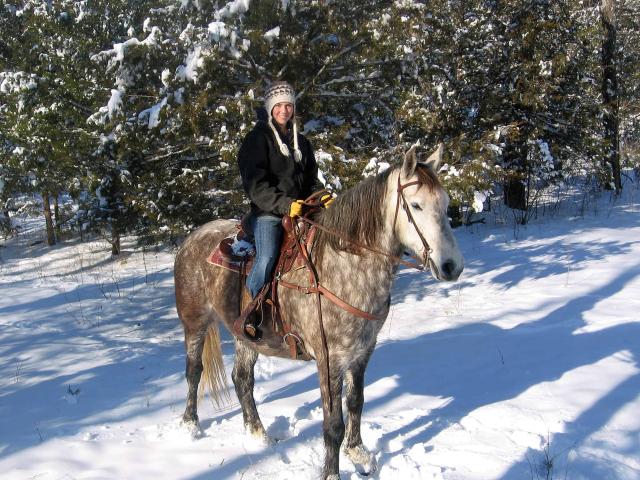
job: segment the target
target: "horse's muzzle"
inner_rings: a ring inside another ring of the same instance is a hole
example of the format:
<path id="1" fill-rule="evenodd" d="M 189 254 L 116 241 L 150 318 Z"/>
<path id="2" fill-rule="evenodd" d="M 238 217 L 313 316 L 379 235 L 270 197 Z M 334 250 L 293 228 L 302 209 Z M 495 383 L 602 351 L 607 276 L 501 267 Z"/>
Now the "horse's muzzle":
<path id="1" fill-rule="evenodd" d="M 442 262 L 439 267 L 430 257 L 429 261 L 429 265 L 435 278 L 441 281 L 454 281 L 458 279 L 464 268 L 463 264 L 459 263 L 452 259 L 448 259 Z"/>

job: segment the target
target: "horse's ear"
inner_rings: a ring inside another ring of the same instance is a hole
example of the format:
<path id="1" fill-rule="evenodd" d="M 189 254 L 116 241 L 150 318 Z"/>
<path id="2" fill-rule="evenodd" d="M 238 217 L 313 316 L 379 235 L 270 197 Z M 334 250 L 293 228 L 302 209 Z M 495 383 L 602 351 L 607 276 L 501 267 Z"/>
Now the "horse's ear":
<path id="1" fill-rule="evenodd" d="M 402 169 L 402 173 L 404 177 L 408 179 L 414 174 L 418 161 L 416 153 L 417 145 L 418 144 L 414 144 L 405 154 Z"/>
<path id="2" fill-rule="evenodd" d="M 444 144 L 440 143 L 435 151 L 428 157 L 426 161 L 420 163 L 423 163 L 437 173 L 443 159 L 444 149 Z"/>

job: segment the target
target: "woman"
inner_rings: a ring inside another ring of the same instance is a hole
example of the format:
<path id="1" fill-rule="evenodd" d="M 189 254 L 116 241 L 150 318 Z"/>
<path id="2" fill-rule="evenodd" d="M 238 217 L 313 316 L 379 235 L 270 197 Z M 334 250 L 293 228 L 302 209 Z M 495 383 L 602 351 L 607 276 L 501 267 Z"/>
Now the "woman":
<path id="1" fill-rule="evenodd" d="M 323 187 L 318 178 L 318 170 L 311 145 L 307 138 L 297 132 L 295 117 L 295 92 L 287 82 L 275 82 L 265 91 L 264 100 L 267 116 L 266 121 L 259 120 L 244 140 L 239 151 L 238 162 L 244 189 L 251 202 L 251 213 L 249 221 L 254 234 L 256 247 L 256 257 L 247 281 L 247 286 L 252 297 L 256 297 L 264 285 L 269 279 L 278 256 L 282 235 L 281 221 L 284 215 L 297 216 L 302 213 L 302 200 Z"/>

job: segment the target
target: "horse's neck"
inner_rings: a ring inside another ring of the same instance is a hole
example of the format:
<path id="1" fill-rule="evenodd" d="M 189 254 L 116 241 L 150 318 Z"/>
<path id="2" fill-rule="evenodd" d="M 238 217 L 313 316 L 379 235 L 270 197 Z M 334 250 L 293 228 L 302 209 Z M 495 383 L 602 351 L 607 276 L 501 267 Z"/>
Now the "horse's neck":
<path id="1" fill-rule="evenodd" d="M 356 297 L 366 296 L 372 298 L 379 297 L 386 302 L 397 264 L 392 258 L 365 248 L 359 249 L 359 254 L 346 251 L 335 251 L 327 244 L 328 251 L 324 251 L 322 264 L 318 270 L 321 277 L 325 277 L 324 283 L 330 282 L 335 289 L 349 292 Z M 393 233 L 393 213 L 395 206 L 395 184 L 398 176 L 392 173 L 388 180 L 386 199 L 383 203 L 383 214 L 382 230 L 375 245 L 370 245 L 373 249 L 395 256 L 400 256 L 401 248 Z M 363 216 L 373 214 L 364 204 L 362 210 L 357 214 Z"/>
<path id="2" fill-rule="evenodd" d="M 329 251 L 325 253 L 322 264 L 318 270 L 318 275 L 320 283 L 346 302 L 356 307 L 375 314 L 383 313 L 384 307 L 388 302 L 395 266 L 390 262 L 371 252 L 366 252 L 360 255 L 345 251 L 335 251 L 329 246 Z"/>

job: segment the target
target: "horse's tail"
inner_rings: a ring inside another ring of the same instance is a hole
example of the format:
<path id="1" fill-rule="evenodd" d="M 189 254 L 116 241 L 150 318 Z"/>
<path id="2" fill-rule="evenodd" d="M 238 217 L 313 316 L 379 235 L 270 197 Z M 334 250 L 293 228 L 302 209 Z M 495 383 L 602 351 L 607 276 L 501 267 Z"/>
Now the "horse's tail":
<path id="1" fill-rule="evenodd" d="M 208 327 L 204 343 L 202 356 L 203 370 L 200 385 L 199 395 L 200 399 L 204 396 L 205 390 L 208 390 L 214 403 L 220 409 L 231 402 L 228 387 L 228 382 L 223 360 L 222 353 L 219 329 L 217 322 L 212 322 Z"/>

